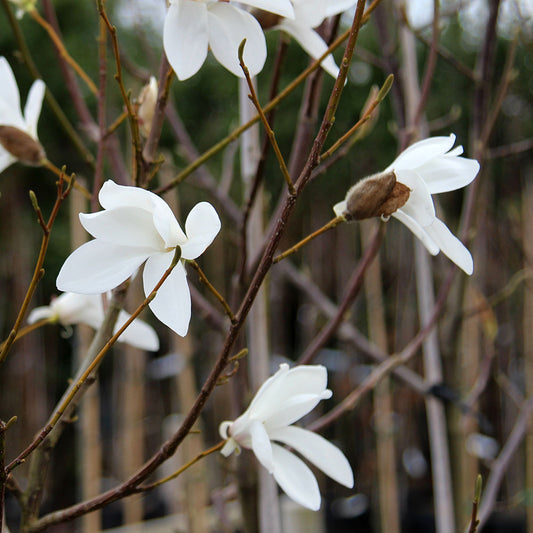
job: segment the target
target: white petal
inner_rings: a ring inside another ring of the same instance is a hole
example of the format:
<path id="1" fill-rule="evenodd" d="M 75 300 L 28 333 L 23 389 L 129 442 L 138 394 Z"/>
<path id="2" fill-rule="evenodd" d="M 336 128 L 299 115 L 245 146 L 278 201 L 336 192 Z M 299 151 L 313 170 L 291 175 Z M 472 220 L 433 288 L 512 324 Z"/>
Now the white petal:
<path id="1" fill-rule="evenodd" d="M 327 17 L 335 15 L 341 13 L 345 11 L 356 4 L 356 0 L 329 0 L 326 3 L 326 15 Z"/>
<path id="2" fill-rule="evenodd" d="M 45 83 L 41 80 L 36 80 L 33 84 L 29 92 L 24 111 L 24 116 L 27 132 L 35 139 L 37 139 L 37 125 L 41 110 L 43 100 L 45 93 Z"/>
<path id="3" fill-rule="evenodd" d="M 25 126 L 21 111 L 19 90 L 12 70 L 5 57 L 0 57 L 0 80 L 3 80 L 0 84 L 0 100 L 2 103 L 2 113 L 0 117 L 0 124 L 11 125 L 19 128 L 25 130 Z"/>
<path id="4" fill-rule="evenodd" d="M 270 439 L 282 442 L 291 447 L 326 474 L 339 483 L 349 488 L 353 488 L 354 482 L 353 473 L 350 465 L 344 454 L 335 446 L 321 436 L 310 431 L 294 426 L 279 429 L 274 432 L 269 433 Z"/>
<path id="5" fill-rule="evenodd" d="M 182 256 L 185 259 L 194 259 L 201 255 L 212 242 L 220 230 L 221 224 L 219 216 L 213 206 L 207 202 L 200 202 L 191 210 L 186 220 L 185 227 L 185 231 L 187 238 L 187 242 L 181 246 Z"/>
<path id="6" fill-rule="evenodd" d="M 225 457 L 227 457 L 233 453 L 234 451 L 238 450 L 238 446 L 235 440 L 231 438 L 229 438 L 224 445 L 221 450 L 221 454 Z"/>
<path id="7" fill-rule="evenodd" d="M 118 342 L 124 342 L 140 349 L 150 351 L 157 351 L 159 348 L 159 339 L 154 329 L 145 322 L 139 319 L 135 319 L 119 337 Z M 130 314 L 122 310 L 121 310 L 116 322 L 113 333 L 117 332 L 131 316 Z"/>
<path id="8" fill-rule="evenodd" d="M 272 419 L 278 415 L 281 416 L 279 412 L 290 398 L 299 395 L 313 395 L 320 396 L 326 390 L 327 380 L 327 369 L 321 365 L 299 365 L 287 371 L 287 365 L 280 365 L 280 370 L 266 382 L 262 386 L 252 401 L 248 410 L 250 416 L 259 420 L 264 420 L 269 419 L 274 423 Z"/>
<path id="9" fill-rule="evenodd" d="M 191 77 L 200 69 L 206 58 L 208 49 L 208 36 L 207 7 L 205 3 L 191 0 L 174 0 L 170 6 L 164 22 L 163 41 L 165 52 L 169 62 L 181 81 Z"/>
<path id="10" fill-rule="evenodd" d="M 41 306 L 32 310 L 29 314 L 27 320 L 28 324 L 32 324 L 40 320 L 45 319 L 49 319 L 55 316 L 55 313 L 51 310 L 49 306 Z"/>
<path id="11" fill-rule="evenodd" d="M 78 324 L 82 323 L 90 326 L 95 329 L 99 328 L 104 318 L 104 312 L 101 294 L 83 294 L 67 292 L 52 300 L 50 307 L 57 313 L 60 324 L 67 325 Z"/>
<path id="12" fill-rule="evenodd" d="M 84 228 L 94 237 L 104 242 L 135 248 L 144 248 L 162 252 L 165 248 L 165 243 L 154 226 L 152 214 L 144 210 L 131 207 L 120 207 L 95 213 L 79 215 L 80 221 Z"/>
<path id="13" fill-rule="evenodd" d="M 261 27 L 257 20 L 249 13 L 225 2 L 215 2 L 208 5 L 208 18 L 209 44 L 215 57 L 222 65 L 236 76 L 243 77 L 243 72 L 239 64 L 238 49 L 243 39 L 247 39 L 243 56 L 244 61 L 252 76 L 258 74 L 264 66 L 267 52 L 265 38 Z"/>
<path id="14" fill-rule="evenodd" d="M 392 214 L 393 217 L 397 219 L 405 225 L 406 225 L 423 244 L 431 255 L 437 255 L 440 250 L 438 246 L 424 230 L 420 224 L 405 213 L 400 209 Z"/>
<path id="15" fill-rule="evenodd" d="M 444 223 L 438 219 L 435 220 L 431 226 L 425 228 L 426 231 L 439 247 L 443 253 L 465 272 L 470 276 L 473 272 L 473 260 L 471 254 L 458 238 L 454 236 Z"/>
<path id="16" fill-rule="evenodd" d="M 254 454 L 261 464 L 271 473 L 273 473 L 274 467 L 271 442 L 267 433 L 262 423 L 256 420 L 252 420 L 248 427 L 248 431 L 251 437 L 251 446 Z"/>
<path id="17" fill-rule="evenodd" d="M 449 151 L 455 142 L 455 134 L 445 137 L 431 137 L 415 143 L 402 152 L 388 168 L 384 172 L 391 170 L 406 169 L 415 169 L 431 159 L 442 155 Z"/>
<path id="18" fill-rule="evenodd" d="M 449 153 L 432 160 L 418 168 L 417 171 L 423 178 L 431 194 L 436 194 L 455 190 L 466 186 L 472 182 L 479 172 L 480 164 L 475 160 L 451 155 Z"/>
<path id="19" fill-rule="evenodd" d="M 248 6 L 256 7 L 263 10 L 283 16 L 283 17 L 294 18 L 294 12 L 293 7 L 290 0 L 240 0 L 240 3 L 250 5 Z"/>
<path id="20" fill-rule="evenodd" d="M 16 158 L 13 156 L 2 147 L 0 145 L 0 172 L 1 172 L 7 168 L 16 161 Z"/>
<path id="21" fill-rule="evenodd" d="M 415 220 L 423 227 L 432 223 L 435 218 L 435 212 L 434 203 L 430 193 L 422 177 L 416 172 L 406 169 L 395 171 L 397 181 L 407 186 L 410 190 L 409 198 L 404 206 L 401 208 L 403 212 Z"/>
<path id="22" fill-rule="evenodd" d="M 139 248 L 123 247 L 97 240 L 93 240 L 84 244 L 72 253 L 67 259 L 60 270 L 56 283 L 58 289 L 62 291 L 75 292 L 85 294 L 96 294 L 105 292 L 115 287 L 130 277 L 152 252 L 152 250 Z"/>
<path id="23" fill-rule="evenodd" d="M 338 216 L 342 216 L 347 210 L 347 204 L 346 200 L 343 200 L 333 206 L 333 209 L 337 217 Z"/>
<path id="24" fill-rule="evenodd" d="M 315 28 L 319 26 L 327 16 L 328 4 L 323 0 L 293 0 L 293 3 L 295 15 L 294 20 L 297 24 L 306 26 L 309 28 Z"/>
<path id="25" fill-rule="evenodd" d="M 309 27 L 296 21 L 285 20 L 277 27 L 296 39 L 305 51 L 316 60 L 326 51 L 328 47 L 319 34 Z M 331 54 L 322 61 L 321 66 L 331 75 L 336 78 L 338 74 L 339 70 Z"/>
<path id="26" fill-rule="evenodd" d="M 187 333 L 191 314 L 191 306 L 190 293 L 187 282 L 185 269 L 181 261 L 174 268 L 172 272 L 160 288 L 156 296 L 150 304 L 150 308 L 158 319 L 179 335 L 184 337 Z M 156 254 L 150 257 L 146 263 L 143 274 L 143 282 L 145 294 L 147 297 L 160 280 L 172 261 L 174 252 Z"/>
<path id="27" fill-rule="evenodd" d="M 311 470 L 307 467 L 303 461 L 285 449 L 275 444 L 272 444 L 273 457 L 274 461 L 274 470 L 273 474 L 276 481 L 285 493 L 292 499 L 303 506 L 316 511 L 320 508 L 321 499 L 317 481 Z"/>

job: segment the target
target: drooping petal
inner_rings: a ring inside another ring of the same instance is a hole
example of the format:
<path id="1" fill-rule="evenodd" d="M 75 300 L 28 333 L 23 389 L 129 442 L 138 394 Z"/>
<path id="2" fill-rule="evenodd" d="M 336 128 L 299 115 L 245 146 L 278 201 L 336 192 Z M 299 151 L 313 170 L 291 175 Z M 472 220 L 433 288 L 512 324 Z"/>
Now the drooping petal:
<path id="1" fill-rule="evenodd" d="M 271 473 L 273 473 L 274 467 L 272 452 L 272 446 L 269 437 L 265 428 L 261 422 L 256 420 L 251 420 L 248 426 L 248 432 L 251 438 L 251 445 L 253 453 L 262 465 Z M 238 443 L 240 441 L 236 439 Z"/>
<path id="2" fill-rule="evenodd" d="M 208 32 L 207 7 L 205 3 L 192 0 L 174 0 L 170 6 L 165 19 L 163 34 L 163 42 L 166 55 L 178 78 L 184 80 L 194 75 L 200 68 L 206 59 L 208 48 Z"/>
<path id="3" fill-rule="evenodd" d="M 209 42 L 212 51 L 218 62 L 235 75 L 241 77 L 245 76 L 239 64 L 238 49 L 242 41 L 246 39 L 243 55 L 243 59 L 252 76 L 258 74 L 263 68 L 267 54 L 265 38 L 261 27 L 257 20 L 249 13 L 225 2 L 215 2 L 208 5 L 208 20 Z"/>
<path id="4" fill-rule="evenodd" d="M 141 209 L 129 207 L 118 207 L 113 209 L 87 214 L 80 213 L 79 217 L 82 225 L 91 235 L 101 241 L 127 247 L 149 249 L 153 251 L 161 251 L 165 250 L 165 244 L 153 223 L 153 217 L 151 213 Z"/>
<path id="5" fill-rule="evenodd" d="M 0 84 L 0 99 L 3 103 L 2 110 L 2 114 L 0 120 L 2 124 L 15 126 L 25 131 L 25 126 L 21 111 L 19 90 L 12 70 L 5 57 L 0 57 L 0 80 L 3 80 Z"/>
<path id="6" fill-rule="evenodd" d="M 422 175 L 430 193 L 435 194 L 451 191 L 467 186 L 474 180 L 479 171 L 480 166 L 477 160 L 452 155 L 449 153 L 432 160 L 417 168 L 417 172 Z"/>
<path id="7" fill-rule="evenodd" d="M 24 111 L 24 118 L 26 125 L 26 130 L 34 139 L 38 139 L 37 132 L 37 126 L 39 117 L 46 88 L 44 82 L 41 80 L 36 80 L 29 91 Z"/>
<path id="8" fill-rule="evenodd" d="M 293 426 L 288 426 L 269 433 L 271 439 L 284 443 L 291 447 L 331 478 L 343 485 L 349 488 L 353 487 L 354 481 L 352 469 L 345 455 L 335 446 L 321 436 L 308 430 Z"/>
<path id="9" fill-rule="evenodd" d="M 16 161 L 16 158 L 13 156 L 2 147 L 0 145 L 0 172 L 1 172 L 7 168 Z"/>
<path id="10" fill-rule="evenodd" d="M 424 228 L 443 253 L 465 272 L 470 276 L 473 272 L 473 260 L 469 251 L 457 237 L 455 237 L 444 223 L 438 219 L 437 219 L 429 226 Z"/>
<path id="11" fill-rule="evenodd" d="M 315 511 L 320 508 L 321 499 L 317 481 L 311 470 L 307 467 L 303 461 L 279 445 L 272 444 L 273 457 L 274 461 L 274 469 L 273 474 L 276 481 L 285 493 L 292 499 L 301 505 Z"/>
<path id="12" fill-rule="evenodd" d="M 107 243 L 98 240 L 94 240 L 84 244 L 72 253 L 67 259 L 60 270 L 56 283 L 58 289 L 65 292 L 75 292 L 85 294 L 98 294 L 110 290 L 129 278 L 153 251 L 150 249 L 134 248 Z"/>
<path id="13" fill-rule="evenodd" d="M 239 449 L 238 445 L 234 439 L 230 438 L 226 441 L 226 442 L 222 448 L 220 453 L 225 457 L 227 457 L 233 453 L 235 451 L 239 452 L 238 451 Z"/>
<path id="14" fill-rule="evenodd" d="M 240 0 L 240 3 L 248 5 L 254 7 L 289 18 L 294 18 L 294 12 L 292 4 L 289 0 Z"/>
<path id="15" fill-rule="evenodd" d="M 57 314 L 59 322 L 64 326 L 83 323 L 97 329 L 99 328 L 104 318 L 104 313 L 101 294 L 83 294 L 66 292 L 51 301 L 50 307 Z"/>
<path id="16" fill-rule="evenodd" d="M 401 208 L 403 212 L 415 220 L 423 227 L 432 223 L 435 218 L 435 213 L 434 202 L 424 181 L 418 173 L 407 169 L 395 170 L 397 181 L 407 186 L 410 190 L 409 197 L 407 201 Z"/>
<path id="17" fill-rule="evenodd" d="M 317 59 L 327 50 L 328 46 L 320 36 L 310 27 L 300 23 L 299 21 L 284 20 L 277 27 L 293 37 L 312 58 Z M 321 62 L 321 66 L 331 75 L 336 78 L 338 74 L 339 70 L 331 54 Z"/>
<path id="18" fill-rule="evenodd" d="M 407 169 L 415 169 L 433 158 L 443 155 L 450 150 L 455 142 L 455 134 L 448 136 L 431 137 L 415 143 L 402 152 L 384 172 L 392 170 Z"/>
<path id="19" fill-rule="evenodd" d="M 156 296 L 149 305 L 151 310 L 158 319 L 182 337 L 187 334 L 191 314 L 191 304 L 190 293 L 187 282 L 185 268 L 180 260 L 176 266 L 160 288 Z M 165 253 L 154 254 L 147 260 L 143 274 L 143 282 L 145 295 L 149 294 L 160 280 L 172 261 L 174 255 L 174 251 Z"/>
<path id="20" fill-rule="evenodd" d="M 185 259 L 194 259 L 201 255 L 212 242 L 220 230 L 221 224 L 219 216 L 213 206 L 207 202 L 200 202 L 191 210 L 186 220 L 185 227 L 185 231 L 187 238 L 187 242 L 181 246 L 182 256 Z"/>
<path id="21" fill-rule="evenodd" d="M 413 233 L 424 245 L 431 255 L 437 255 L 441 249 L 438 246 L 424 230 L 420 224 L 400 209 L 392 214 L 393 217 L 397 219 L 410 229 Z"/>
<path id="22" fill-rule="evenodd" d="M 143 350 L 152 351 L 157 351 L 159 348 L 159 339 L 154 329 L 145 322 L 139 319 L 135 319 L 118 338 L 118 342 L 123 342 Z M 113 332 L 115 334 L 126 322 L 131 316 L 130 314 L 122 310 L 119 313 Z"/>
<path id="23" fill-rule="evenodd" d="M 309 28 L 315 28 L 319 26 L 327 16 L 328 7 L 328 3 L 323 0 L 292 0 L 295 14 L 294 20 L 297 24 L 306 26 Z"/>
<path id="24" fill-rule="evenodd" d="M 350 8 L 356 4 L 356 0 L 328 0 L 328 2 L 325 2 L 326 6 L 326 15 L 327 17 L 335 15 L 342 13 Z"/>

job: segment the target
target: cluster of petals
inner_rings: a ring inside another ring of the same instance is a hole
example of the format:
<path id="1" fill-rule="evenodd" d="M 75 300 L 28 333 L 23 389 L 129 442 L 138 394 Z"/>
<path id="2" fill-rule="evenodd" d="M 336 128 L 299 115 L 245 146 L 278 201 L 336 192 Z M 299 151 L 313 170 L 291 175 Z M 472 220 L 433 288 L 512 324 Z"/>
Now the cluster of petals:
<path id="1" fill-rule="evenodd" d="M 184 233 L 168 204 L 157 195 L 142 188 L 118 185 L 109 179 L 104 184 L 99 194 L 99 200 L 104 210 L 96 213 L 80 214 L 80 220 L 83 226 L 95 239 L 84 244 L 69 256 L 60 270 L 56 283 L 59 290 L 87 294 L 99 294 L 112 289 L 128 279 L 144 262 L 143 279 L 144 292 L 147 297 L 160 281 L 172 262 L 178 246 L 181 252 L 181 259 L 166 279 L 149 305 L 152 311 L 159 320 L 181 336 L 187 334 L 191 313 L 191 300 L 183 260 L 195 260 L 211 243 L 220 230 L 220 220 L 213 206 L 206 202 L 199 202 L 191 211 L 186 220 Z"/>
<path id="2" fill-rule="evenodd" d="M 254 16 L 239 6 L 243 4 L 271 12 L 284 17 L 293 18 L 294 12 L 290 0 L 242 0 L 237 4 L 231 2 L 211 0 L 171 0 L 165 20 L 163 34 L 163 42 L 166 55 L 178 78 L 184 80 L 194 75 L 203 64 L 210 48 L 218 62 L 235 75 L 242 77 L 243 73 L 239 65 L 238 50 L 241 42 L 246 39 L 243 58 L 252 76 L 261 71 L 266 60 L 267 50 L 263 30 Z"/>
<path id="3" fill-rule="evenodd" d="M 308 430 L 291 425 L 307 414 L 322 400 L 330 398 L 333 393 L 327 388 L 327 369 L 320 365 L 303 365 L 289 369 L 288 364 L 281 364 L 279 370 L 260 387 L 247 410 L 233 422 L 225 421 L 219 427 L 220 436 L 227 440 L 220 453 L 227 457 L 234 451 L 239 452 L 241 447 L 251 449 L 259 461 L 274 477 L 278 484 L 288 496 L 301 505 L 313 510 L 319 510 L 321 499 L 317 480 L 312 472 L 302 460 L 277 442 L 285 444 L 312 463 L 330 477 L 346 487 L 353 488 L 354 481 L 352 469 L 347 459 L 339 449 L 324 438 Z"/>
<path id="4" fill-rule="evenodd" d="M 0 126 L 6 126 L 14 128 L 20 132 L 22 139 L 27 136 L 38 144 L 37 127 L 39 117 L 45 92 L 45 86 L 43 80 L 36 80 L 33 84 L 29 92 L 23 114 L 21 110 L 19 89 L 12 70 L 5 57 L 0 57 Z M 17 161 L 17 157 L 7 150 L 4 143 L 0 142 L 0 173 L 12 164 Z"/>
<path id="5" fill-rule="evenodd" d="M 294 11 L 294 18 L 284 18 L 274 27 L 285 32 L 295 39 L 310 56 L 317 59 L 323 55 L 327 50 L 328 46 L 322 37 L 314 30 L 328 17 L 342 13 L 351 7 L 355 4 L 355 0 L 292 0 Z M 331 75 L 336 78 L 339 70 L 331 54 L 321 62 L 322 67 Z"/>
<path id="6" fill-rule="evenodd" d="M 432 195 L 455 190 L 466 186 L 474 180 L 479 171 L 479 163 L 472 159 L 461 157 L 463 146 L 453 147 L 455 143 L 455 134 L 449 136 L 431 137 L 415 143 L 402 152 L 384 172 L 394 172 L 397 181 L 409 188 L 409 197 L 406 203 L 391 215 L 405 224 L 424 245 L 432 255 L 436 255 L 441 251 L 467 274 L 473 274 L 473 260 L 471 254 L 459 239 L 455 237 L 444 223 L 436 217 L 435 208 Z M 346 200 L 335 205 L 334 210 L 337 215 L 342 215 L 346 210 Z"/>
<path id="7" fill-rule="evenodd" d="M 105 316 L 102 295 L 91 295 L 72 293 L 64 293 L 52 299 L 50 305 L 34 308 L 28 316 L 28 323 L 32 324 L 44 319 L 51 323 L 58 323 L 64 326 L 83 324 L 98 330 L 102 324 Z M 118 342 L 123 342 L 144 350 L 155 351 L 159 350 L 159 339 L 154 329 L 142 320 L 136 318 L 119 337 Z M 129 320 L 131 315 L 121 309 L 116 322 L 113 333 L 115 333 Z"/>

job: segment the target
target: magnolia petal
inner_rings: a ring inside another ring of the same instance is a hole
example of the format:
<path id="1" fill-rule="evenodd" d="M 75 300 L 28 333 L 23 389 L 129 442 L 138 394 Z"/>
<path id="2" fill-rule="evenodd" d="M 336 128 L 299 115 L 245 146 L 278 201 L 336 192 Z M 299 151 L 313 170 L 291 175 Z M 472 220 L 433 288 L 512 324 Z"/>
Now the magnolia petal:
<path id="1" fill-rule="evenodd" d="M 221 454 L 225 457 L 227 457 L 233 453 L 234 451 L 238 450 L 238 446 L 235 440 L 231 438 L 229 439 L 228 439 L 224 445 L 221 450 Z"/>
<path id="2" fill-rule="evenodd" d="M 41 110 L 46 88 L 44 82 L 41 80 L 36 80 L 33 84 L 29 92 L 24 111 L 24 117 L 27 132 L 35 139 L 37 139 L 37 125 Z"/>
<path id="3" fill-rule="evenodd" d="M 277 405 L 277 410 L 269 416 L 264 419 L 264 423 L 267 431 L 289 425 L 300 419 L 311 411 L 321 400 L 328 399 L 332 396 L 332 392 L 328 388 L 320 394 L 299 394 L 293 395 Z"/>
<path id="4" fill-rule="evenodd" d="M 310 509 L 316 511 L 320 508 L 321 499 L 317 481 L 311 470 L 307 467 L 303 461 L 279 445 L 272 444 L 272 448 L 274 464 L 274 469 L 273 474 L 276 481 L 285 493 L 292 499 L 301 505 Z"/>
<path id="5" fill-rule="evenodd" d="M 154 251 L 161 251 L 165 249 L 164 242 L 154 226 L 152 214 L 147 211 L 130 207 L 119 207 L 113 209 L 87 214 L 80 213 L 79 217 L 82 225 L 91 235 L 101 241 L 121 246 L 150 249 Z"/>
<path id="6" fill-rule="evenodd" d="M 423 227 L 432 223 L 436 215 L 433 200 L 425 183 L 421 176 L 416 172 L 406 169 L 395 171 L 397 181 L 407 186 L 410 190 L 409 197 L 406 203 L 401 208 L 403 212 L 415 220 Z"/>
<path id="7" fill-rule="evenodd" d="M 118 338 L 118 342 L 123 342 L 143 350 L 152 351 L 157 351 L 159 348 L 159 339 L 154 329 L 145 322 L 139 319 L 135 319 Z M 119 313 L 113 332 L 115 334 L 126 322 L 131 316 L 130 314 L 122 310 Z"/>
<path id="8" fill-rule="evenodd" d="M 317 467 L 327 475 L 339 483 L 351 489 L 354 484 L 354 479 L 352 469 L 347 459 L 340 449 L 321 436 L 308 430 L 293 426 L 288 426 L 269 433 L 270 438 L 288 445 Z"/>
<path id="9" fill-rule="evenodd" d="M 451 134 L 447 137 L 443 136 L 431 137 L 415 143 L 402 152 L 388 168 L 384 172 L 392 170 L 409 169 L 416 169 L 431 159 L 443 155 L 451 149 L 455 142 L 455 135 Z"/>
<path id="10" fill-rule="evenodd" d="M 66 292 L 52 300 L 50 306 L 57 316 L 60 323 L 65 326 L 69 325 L 82 323 L 90 326 L 95 329 L 99 328 L 104 318 L 104 313 L 101 294 L 83 294 Z"/>
<path id="11" fill-rule="evenodd" d="M 5 57 L 0 57 L 0 80 L 3 80 L 0 84 L 0 99 L 3 103 L 0 123 L 6 125 L 11 125 L 19 128 L 25 130 L 25 126 L 21 111 L 19 90 L 12 70 Z"/>
<path id="12" fill-rule="evenodd" d="M 244 4 L 286 17 L 290 18 L 294 18 L 294 12 L 292 4 L 289 0 L 240 0 L 240 3 Z"/>
<path id="13" fill-rule="evenodd" d="M 438 219 L 437 219 L 429 226 L 424 228 L 445 255 L 464 271 L 467 275 L 472 275 L 473 271 L 473 260 L 469 251 L 457 237 L 455 237 L 444 223 Z"/>
<path id="14" fill-rule="evenodd" d="M 328 3 L 323 0 L 292 0 L 295 14 L 294 19 L 300 25 L 306 26 L 309 28 L 315 28 L 319 26 L 327 16 Z"/>
<path id="15" fill-rule="evenodd" d="M 417 172 L 422 175 L 430 193 L 435 194 L 456 190 L 470 184 L 475 178 L 479 171 L 480 166 L 477 160 L 454 156 L 450 152 L 417 168 Z"/>
<path id="16" fill-rule="evenodd" d="M 261 27 L 257 20 L 249 13 L 225 2 L 215 2 L 208 5 L 208 19 L 209 43 L 212 51 L 218 62 L 235 75 L 241 77 L 245 77 L 239 63 L 238 50 L 241 42 L 246 39 L 243 55 L 243 59 L 251 75 L 254 76 L 262 70 L 266 59 L 267 53 L 265 38 Z"/>
<path id="17" fill-rule="evenodd" d="M 84 244 L 72 253 L 67 259 L 60 270 L 56 283 L 58 289 L 65 292 L 75 292 L 85 294 L 98 294 L 110 290 L 129 278 L 153 251 L 149 249 L 134 248 L 107 243 L 98 240 L 94 240 Z"/>
<path id="18" fill-rule="evenodd" d="M 163 37 L 164 49 L 169 62 L 180 80 L 188 79 L 196 73 L 202 66 L 207 56 L 208 46 L 208 31 L 207 8 L 205 3 L 192 0 L 174 0 L 171 4 L 167 13 L 164 24 Z"/>
<path id="19" fill-rule="evenodd" d="M 39 321 L 43 319 L 51 319 L 53 316 L 55 319 L 55 314 L 49 306 L 41 306 L 32 310 L 29 314 L 27 320 L 28 324 L 32 324 Z"/>
<path id="20" fill-rule="evenodd" d="M 220 230 L 221 226 L 220 218 L 212 205 L 207 202 L 200 202 L 191 210 L 186 220 L 185 229 L 187 239 L 186 243 L 181 246 L 182 257 L 185 259 L 194 259 L 201 255 L 212 242 Z"/>
<path id="21" fill-rule="evenodd" d="M 251 446 L 254 454 L 261 464 L 271 473 L 273 473 L 274 466 L 272 452 L 272 447 L 268 433 L 262 423 L 256 420 L 251 420 L 248 426 L 248 432 L 251 438 Z"/>
<path id="22" fill-rule="evenodd" d="M 288 20 L 284 20 L 277 27 L 293 37 L 312 58 L 317 59 L 325 53 L 328 47 L 322 38 L 310 27 L 295 21 Z M 338 74 L 339 70 L 331 54 L 321 62 L 321 66 L 332 76 L 336 78 Z"/>
<path id="23" fill-rule="evenodd" d="M 339 202 L 333 206 L 333 209 L 337 217 L 338 216 L 343 216 L 344 214 L 347 210 L 347 204 L 346 200 L 342 200 L 344 201 Z"/>
<path id="24" fill-rule="evenodd" d="M 288 365 L 280 365 L 280 370 L 264 383 L 257 393 L 252 401 L 248 410 L 250 416 L 259 420 L 265 420 L 278 414 L 280 408 L 290 397 L 300 395 L 321 395 L 326 388 L 327 382 L 327 371 L 325 367 L 320 365 L 301 365 L 288 370 Z"/>
<path id="25" fill-rule="evenodd" d="M 437 255 L 441 249 L 438 246 L 424 230 L 420 224 L 404 212 L 401 208 L 392 214 L 393 217 L 397 219 L 409 228 L 412 232 L 423 244 L 431 255 Z"/>
<path id="26" fill-rule="evenodd" d="M 191 316 L 191 304 L 190 293 L 187 282 L 185 268 L 180 260 L 161 287 L 149 305 L 151 310 L 157 318 L 180 336 L 186 336 Z M 147 297 L 160 280 L 170 265 L 174 255 L 174 251 L 165 253 L 154 254 L 148 259 L 144 268 L 143 277 L 144 292 Z"/>
<path id="27" fill-rule="evenodd" d="M 356 0 L 328 0 L 328 2 L 325 2 L 326 6 L 326 15 L 327 17 L 335 15 L 342 13 L 350 8 L 356 4 Z"/>

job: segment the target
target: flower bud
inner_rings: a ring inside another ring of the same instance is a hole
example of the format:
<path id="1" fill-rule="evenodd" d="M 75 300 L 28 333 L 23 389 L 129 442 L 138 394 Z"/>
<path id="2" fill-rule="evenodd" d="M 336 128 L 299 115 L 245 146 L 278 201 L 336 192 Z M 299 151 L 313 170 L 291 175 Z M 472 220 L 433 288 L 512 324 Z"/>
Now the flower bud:
<path id="1" fill-rule="evenodd" d="M 368 218 L 383 216 L 388 217 L 407 202 L 410 192 L 409 188 L 396 180 L 396 177 L 393 171 L 389 171 L 372 175 L 360 181 L 350 188 L 346 196 L 345 217 L 350 220 L 362 220 Z"/>
<path id="2" fill-rule="evenodd" d="M 37 0 L 9 0 L 18 7 L 16 15 L 20 20 L 26 11 L 27 12 L 31 11 L 36 8 L 35 7 Z"/>
<path id="3" fill-rule="evenodd" d="M 151 129 L 157 101 L 158 85 L 156 78 L 152 76 L 148 84 L 145 85 L 142 90 L 139 97 L 139 107 L 137 112 L 139 123 L 140 133 L 146 138 L 148 137 Z"/>
<path id="4" fill-rule="evenodd" d="M 22 163 L 31 166 L 40 166 L 46 157 L 45 151 L 41 144 L 27 133 L 13 126 L 8 126 L 4 125 L 0 127 L 0 145 L 13 156 Z"/>

